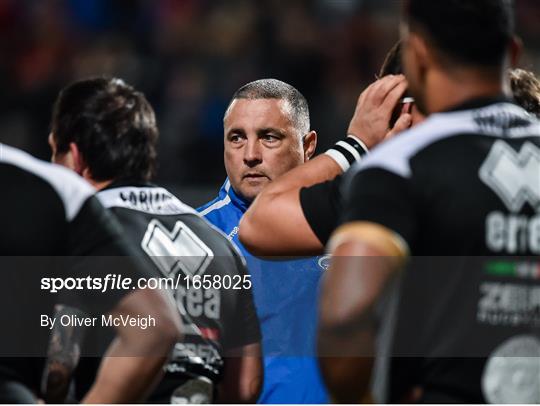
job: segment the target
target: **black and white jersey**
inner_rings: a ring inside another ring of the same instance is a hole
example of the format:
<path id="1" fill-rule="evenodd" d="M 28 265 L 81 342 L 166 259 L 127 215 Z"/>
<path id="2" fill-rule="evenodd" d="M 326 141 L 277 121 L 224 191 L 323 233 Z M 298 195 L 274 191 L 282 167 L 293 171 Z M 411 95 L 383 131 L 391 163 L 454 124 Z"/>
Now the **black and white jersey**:
<path id="1" fill-rule="evenodd" d="M 42 373 L 43 359 L 46 355 L 50 328 L 41 326 L 41 316 L 53 317 L 53 306 L 59 302 L 78 307 L 90 315 L 100 315 L 113 308 L 126 292 L 119 290 L 103 295 L 100 291 L 83 290 L 55 293 L 43 288 L 43 278 L 53 275 L 62 278 L 82 276 L 101 277 L 115 271 L 103 266 L 99 258 L 110 256 L 125 256 L 133 254 L 121 237 L 118 222 L 107 212 L 93 195 L 95 190 L 76 174 L 64 168 L 38 160 L 19 150 L 0 144 L 0 182 L 2 190 L 0 198 L 0 269 L 1 273 L 0 294 L 0 325 L 2 329 L 0 336 L 0 379 L 17 379 L 37 393 Z M 143 277 L 153 276 L 143 267 L 132 263 L 131 273 Z"/>
<path id="2" fill-rule="evenodd" d="M 115 184 L 97 194 L 102 204 L 112 210 L 124 228 L 126 236 L 159 271 L 162 276 L 180 282 L 173 292 L 184 323 L 184 340 L 176 345 L 170 361 L 166 366 L 166 375 L 150 400 L 169 402 L 173 391 L 188 379 L 199 376 L 204 376 L 217 383 L 221 377 L 224 353 L 228 350 L 259 342 L 261 338 L 258 321 L 253 302 L 249 277 L 244 261 L 235 248 L 222 233 L 213 227 L 192 208 L 184 204 L 164 188 L 146 184 L 135 186 Z"/>
<path id="3" fill-rule="evenodd" d="M 539 403 L 540 395 L 540 255 L 540 123 L 520 107 L 503 100 L 485 100 L 471 103 L 451 111 L 433 115 L 426 122 L 378 147 L 359 165 L 353 168 L 344 180 L 344 214 L 341 223 L 368 222 L 385 226 L 411 255 L 404 275 L 396 323 L 394 327 L 391 354 L 396 357 L 389 368 L 389 401 L 396 402 L 413 386 L 424 387 L 424 401 L 470 403 Z"/>

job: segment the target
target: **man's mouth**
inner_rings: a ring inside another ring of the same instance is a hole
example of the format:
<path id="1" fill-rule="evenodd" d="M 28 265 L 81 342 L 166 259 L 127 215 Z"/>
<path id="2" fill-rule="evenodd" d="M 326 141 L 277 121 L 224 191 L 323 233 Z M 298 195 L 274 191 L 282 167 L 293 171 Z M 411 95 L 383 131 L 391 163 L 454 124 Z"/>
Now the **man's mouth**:
<path id="1" fill-rule="evenodd" d="M 267 178 L 267 176 L 263 174 L 259 173 L 248 173 L 244 175 L 243 174 L 243 179 L 247 179 L 249 180 L 254 179 Z"/>

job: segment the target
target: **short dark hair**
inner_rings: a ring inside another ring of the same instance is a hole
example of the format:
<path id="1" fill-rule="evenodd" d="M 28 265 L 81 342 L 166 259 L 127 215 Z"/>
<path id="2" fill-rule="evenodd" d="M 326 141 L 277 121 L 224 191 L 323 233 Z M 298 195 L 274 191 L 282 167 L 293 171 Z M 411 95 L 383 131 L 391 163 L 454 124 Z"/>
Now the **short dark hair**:
<path id="1" fill-rule="evenodd" d="M 399 41 L 395 44 L 394 44 L 387 54 L 379 72 L 378 77 L 381 78 L 388 75 L 396 75 L 403 74 L 403 69 L 401 55 L 401 47 L 402 49 L 401 41 Z"/>
<path id="2" fill-rule="evenodd" d="M 406 0 L 404 17 L 412 31 L 419 30 L 427 35 L 437 50 L 456 61 L 467 65 L 492 67 L 502 64 L 509 42 L 514 34 L 514 9 L 512 0 L 446 0 L 442 1 L 430 0 Z"/>
<path id="3" fill-rule="evenodd" d="M 158 135 L 154 111 L 143 94 L 119 79 L 102 77 L 77 81 L 64 88 L 60 93 L 55 103 L 52 118 L 51 129 L 58 153 L 66 153 L 69 149 L 69 144 L 73 142 L 77 145 L 93 179 L 99 181 L 126 179 L 149 180 L 154 176 L 156 167 L 156 146 Z"/>
<path id="4" fill-rule="evenodd" d="M 236 99 L 272 99 L 285 100 L 290 104 L 292 116 L 291 119 L 302 135 L 307 134 L 310 130 L 310 121 L 308 104 L 306 99 L 296 88 L 289 84 L 276 79 L 261 79 L 249 83 L 238 89 L 234 94 L 229 105 Z"/>
<path id="5" fill-rule="evenodd" d="M 535 115 L 540 119 L 540 82 L 533 72 L 528 71 L 521 69 L 514 69 L 509 71 L 511 87 L 515 101 L 522 107 L 530 113 Z"/>

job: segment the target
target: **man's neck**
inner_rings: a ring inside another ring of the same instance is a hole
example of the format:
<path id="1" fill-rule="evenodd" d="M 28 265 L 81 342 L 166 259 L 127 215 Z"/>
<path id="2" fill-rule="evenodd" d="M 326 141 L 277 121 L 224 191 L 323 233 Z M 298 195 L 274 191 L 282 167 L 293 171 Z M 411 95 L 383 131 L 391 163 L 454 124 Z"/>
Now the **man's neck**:
<path id="1" fill-rule="evenodd" d="M 96 181 L 92 179 L 85 179 L 98 191 L 100 191 L 108 186 L 113 182 L 112 180 L 104 181 Z"/>
<path id="2" fill-rule="evenodd" d="M 499 73 L 483 70 L 459 69 L 454 70 L 450 73 L 439 70 L 433 72 L 428 80 L 434 85 L 428 84 L 427 88 L 431 89 L 426 95 L 426 108 L 431 113 L 443 112 L 471 100 L 482 98 L 494 98 L 503 94 L 508 93 L 509 86 L 505 84 L 505 76 Z"/>

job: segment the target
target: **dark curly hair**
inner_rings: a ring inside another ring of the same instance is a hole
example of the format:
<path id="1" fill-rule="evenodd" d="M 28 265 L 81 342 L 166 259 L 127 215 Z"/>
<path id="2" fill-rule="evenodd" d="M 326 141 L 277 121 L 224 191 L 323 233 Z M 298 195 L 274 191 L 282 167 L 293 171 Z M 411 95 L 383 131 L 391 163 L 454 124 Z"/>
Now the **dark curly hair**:
<path id="1" fill-rule="evenodd" d="M 99 77 L 77 81 L 67 86 L 61 91 L 55 103 L 52 117 L 51 132 L 56 144 L 57 153 L 68 152 L 70 143 L 76 143 L 93 179 L 99 181 L 126 179 L 149 180 L 154 176 L 156 167 L 156 145 L 158 137 L 155 115 L 153 109 L 143 94 L 121 80 L 116 78 Z"/>
<path id="2" fill-rule="evenodd" d="M 517 103 L 530 113 L 535 115 L 540 119 L 540 82 L 533 72 L 528 71 L 521 69 L 514 69 L 509 71 L 511 87 L 514 98 Z"/>

